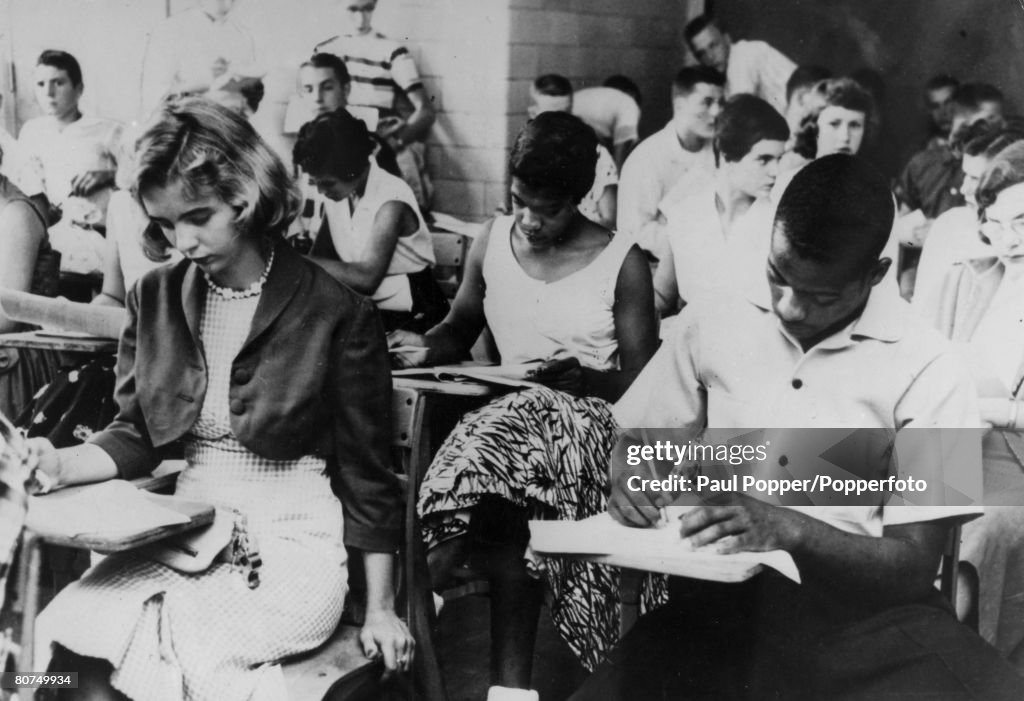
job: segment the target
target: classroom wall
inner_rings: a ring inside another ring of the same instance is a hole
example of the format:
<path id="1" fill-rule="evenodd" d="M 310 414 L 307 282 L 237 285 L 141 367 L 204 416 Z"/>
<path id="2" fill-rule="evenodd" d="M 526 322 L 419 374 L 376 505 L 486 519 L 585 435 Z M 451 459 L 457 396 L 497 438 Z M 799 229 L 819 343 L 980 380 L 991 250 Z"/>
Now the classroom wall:
<path id="1" fill-rule="evenodd" d="M 1019 47 L 1024 46 L 1024 5 L 1017 0 L 853 0 L 772 0 L 771 4 L 758 0 L 715 0 L 715 11 L 736 38 L 764 38 L 799 63 L 821 63 L 842 74 L 867 65 L 884 73 L 887 86 L 885 143 L 890 147 L 891 159 L 899 168 L 920 145 L 926 122 L 922 104 L 922 86 L 930 76 L 944 71 L 964 80 L 984 80 L 998 85 L 1007 95 L 1014 112 L 1024 107 L 1020 86 L 1024 80 L 1024 65 L 1016 58 Z"/>
<path id="2" fill-rule="evenodd" d="M 414 55 L 439 115 L 428 141 L 427 157 L 436 185 L 436 209 L 477 221 L 490 215 L 507 200 L 506 161 L 511 143 L 525 119 L 529 82 L 542 72 L 559 71 L 580 87 L 600 82 L 611 73 L 625 73 L 636 80 L 645 94 L 642 134 L 656 131 L 669 118 L 668 84 L 683 60 L 679 31 L 701 0 L 380 0 L 374 22 L 380 32 L 406 43 Z M 79 57 L 85 77 L 84 111 L 124 122 L 138 121 L 142 60 L 150 31 L 163 17 L 191 6 L 194 0 L 0 0 L 0 69 L 7 58 L 12 66 L 0 83 L 6 95 L 14 88 L 16 97 L 4 106 L 7 127 L 16 132 L 25 121 L 40 114 L 31 89 L 36 56 L 45 48 L 65 49 Z M 282 122 L 286 102 L 296 87 L 297 67 L 314 45 L 339 33 L 344 0 L 238 0 L 234 16 L 252 30 L 266 74 L 266 96 L 256 119 L 258 128 L 267 135 Z"/>

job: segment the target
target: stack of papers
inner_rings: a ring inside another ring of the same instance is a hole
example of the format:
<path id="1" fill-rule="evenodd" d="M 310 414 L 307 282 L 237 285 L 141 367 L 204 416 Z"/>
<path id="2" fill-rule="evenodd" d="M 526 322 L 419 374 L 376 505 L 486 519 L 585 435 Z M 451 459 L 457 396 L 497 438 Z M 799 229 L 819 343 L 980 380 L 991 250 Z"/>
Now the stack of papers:
<path id="1" fill-rule="evenodd" d="M 799 584 L 800 576 L 795 563 L 789 553 L 779 550 L 764 552 L 719 553 L 711 546 L 696 549 L 680 536 L 677 519 L 681 512 L 691 507 L 669 507 L 669 525 L 645 529 L 624 526 L 605 513 L 579 521 L 530 521 L 531 549 L 538 554 L 551 556 L 564 555 L 593 556 L 598 561 L 618 566 L 715 581 L 732 582 L 748 579 L 767 565 Z"/>

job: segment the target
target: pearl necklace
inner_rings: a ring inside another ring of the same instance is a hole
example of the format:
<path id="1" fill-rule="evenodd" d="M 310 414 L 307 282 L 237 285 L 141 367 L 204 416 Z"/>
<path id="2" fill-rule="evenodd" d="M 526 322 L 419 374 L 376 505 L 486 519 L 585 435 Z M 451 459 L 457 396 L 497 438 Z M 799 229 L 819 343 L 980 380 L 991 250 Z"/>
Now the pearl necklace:
<path id="1" fill-rule="evenodd" d="M 228 300 L 233 300 L 244 299 L 257 296 L 261 293 L 265 284 L 274 261 L 275 250 L 272 248 L 265 267 L 259 278 L 247 287 L 242 290 L 219 286 L 204 272 L 204 276 L 209 287 L 212 291 L 222 298 Z"/>

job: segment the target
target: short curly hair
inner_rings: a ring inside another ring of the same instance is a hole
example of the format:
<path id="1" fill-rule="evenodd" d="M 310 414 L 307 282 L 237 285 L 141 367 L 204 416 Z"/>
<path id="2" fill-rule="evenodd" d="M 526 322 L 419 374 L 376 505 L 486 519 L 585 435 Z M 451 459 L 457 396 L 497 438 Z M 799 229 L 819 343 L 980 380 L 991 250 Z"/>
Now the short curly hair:
<path id="1" fill-rule="evenodd" d="M 575 205 L 579 203 L 592 187 L 595 179 L 598 141 L 593 129 L 577 117 L 566 112 L 545 112 L 532 119 L 519 133 L 512 149 L 509 161 L 509 175 L 518 179 L 531 189 L 539 191 L 556 198 L 569 198 Z"/>
<path id="2" fill-rule="evenodd" d="M 352 115 L 346 109 L 342 108 L 320 115 L 300 128 L 293 150 L 293 163 L 309 174 L 327 174 L 348 181 L 359 177 L 368 167 L 376 145 L 365 123 Z"/>
<path id="3" fill-rule="evenodd" d="M 789 129 L 784 118 L 767 102 L 753 95 L 741 93 L 730 98 L 725 104 L 717 121 L 713 146 L 716 158 L 728 162 L 737 162 L 743 159 L 758 142 L 768 140 L 784 142 L 789 138 Z"/>
<path id="4" fill-rule="evenodd" d="M 860 84 L 850 78 L 822 80 L 814 86 L 805 99 L 806 110 L 795 133 L 794 151 L 805 158 L 814 159 L 817 155 L 817 140 L 819 131 L 818 120 L 821 113 L 826 107 L 835 106 L 863 113 L 865 117 L 865 127 L 871 122 L 875 108 L 873 98 Z"/>
<path id="5" fill-rule="evenodd" d="M 282 238 L 298 211 L 300 198 L 286 167 L 244 117 L 205 98 L 189 98 L 164 104 L 136 142 L 131 190 L 139 204 L 147 191 L 180 182 L 187 198 L 215 196 L 238 210 L 235 226 L 242 236 Z M 159 228 L 151 226 L 144 232 L 144 242 L 148 256 L 159 261 L 171 246 Z"/>

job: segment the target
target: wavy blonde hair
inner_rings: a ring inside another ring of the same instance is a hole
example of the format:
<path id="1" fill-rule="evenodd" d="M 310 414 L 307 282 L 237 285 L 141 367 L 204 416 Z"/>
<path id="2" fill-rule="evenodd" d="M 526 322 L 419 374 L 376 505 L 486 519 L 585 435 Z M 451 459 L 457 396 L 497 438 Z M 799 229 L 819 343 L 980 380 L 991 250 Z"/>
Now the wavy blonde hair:
<path id="1" fill-rule="evenodd" d="M 214 196 L 237 210 L 235 224 L 241 235 L 275 239 L 283 236 L 298 212 L 300 199 L 298 191 L 284 164 L 244 118 L 234 112 L 203 98 L 191 98 L 169 103 L 160 108 L 136 143 L 131 190 L 139 204 L 145 191 L 181 182 L 186 197 L 192 199 Z M 163 259 L 170 245 L 158 227 L 149 226 L 143 236 L 147 255 L 155 260 Z"/>

